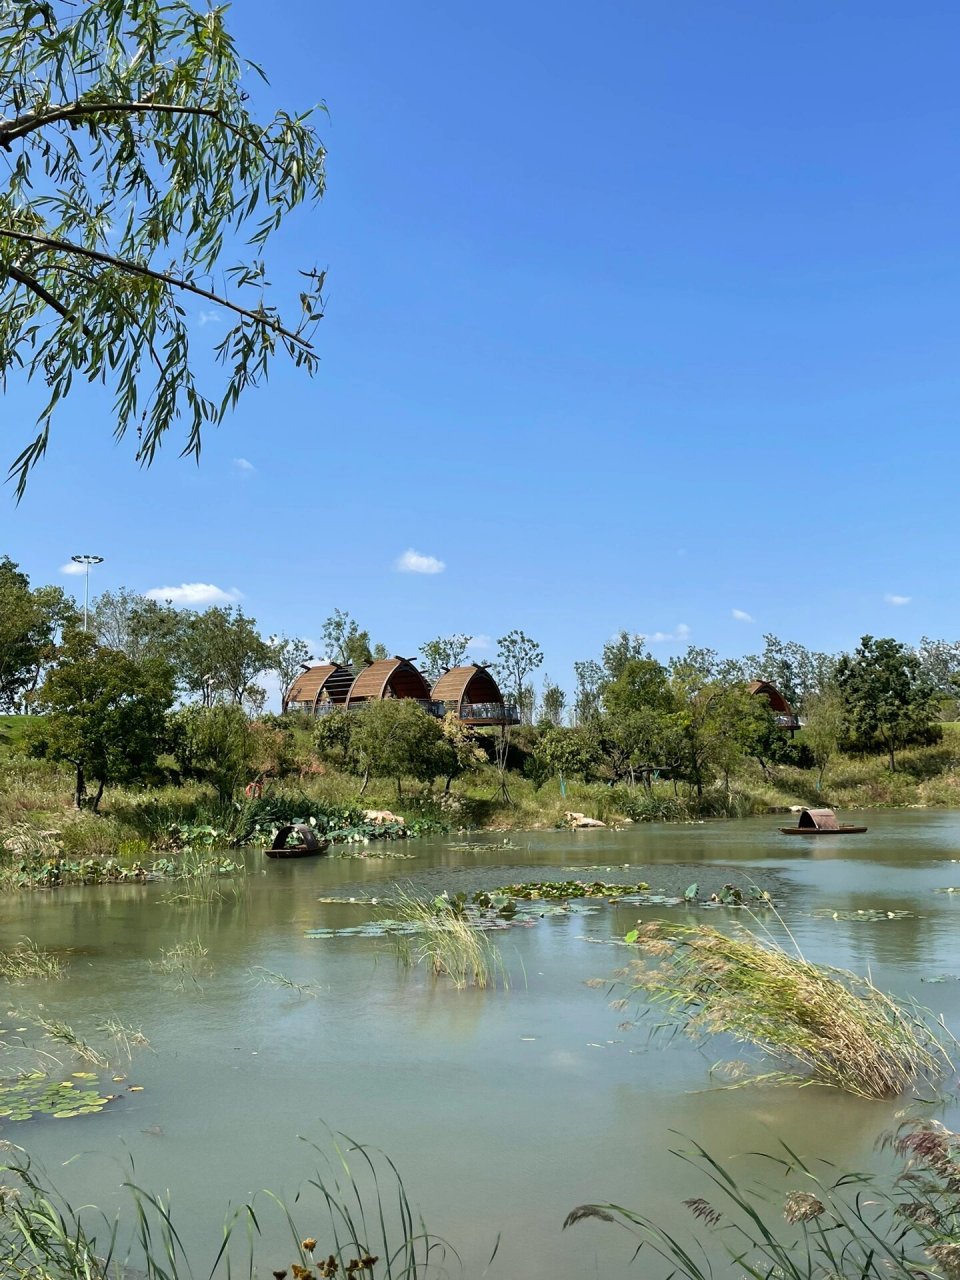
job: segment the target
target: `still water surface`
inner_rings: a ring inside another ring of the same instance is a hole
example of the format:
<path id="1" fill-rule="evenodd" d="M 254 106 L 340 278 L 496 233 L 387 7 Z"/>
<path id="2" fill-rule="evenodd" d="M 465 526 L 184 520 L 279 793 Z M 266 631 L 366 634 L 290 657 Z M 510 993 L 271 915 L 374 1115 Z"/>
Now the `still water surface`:
<path id="1" fill-rule="evenodd" d="M 9 1007 L 39 1001 L 84 1033 L 110 1015 L 142 1027 L 152 1046 L 136 1058 L 128 1079 L 144 1087 L 97 1116 L 7 1126 L 4 1136 L 26 1145 L 70 1199 L 114 1207 L 133 1161 L 140 1186 L 172 1189 L 175 1215 L 201 1275 L 213 1257 L 225 1208 L 266 1186 L 292 1197 L 317 1163 L 301 1136 L 329 1148 L 324 1125 L 380 1147 L 395 1160 L 429 1227 L 458 1246 L 467 1276 L 480 1276 L 499 1232 L 503 1237 L 491 1276 L 554 1277 L 656 1273 L 629 1261 L 633 1246 L 618 1228 L 589 1222 L 560 1234 L 565 1213 L 584 1200 L 613 1200 L 669 1224 L 684 1220 L 680 1201 L 703 1190 L 692 1171 L 667 1153 L 688 1135 L 721 1159 L 787 1142 L 803 1155 L 861 1168 L 875 1161 L 874 1139 L 894 1122 L 897 1105 L 859 1101 L 823 1089 L 715 1089 L 709 1081 L 710 1058 L 687 1043 L 651 1046 L 645 1030 L 619 1030 L 621 1015 L 587 979 L 610 976 L 626 957 L 616 940 L 638 920 L 670 915 L 669 908 L 624 906 L 540 921 L 495 935 L 510 977 L 509 991 L 464 991 L 398 964 L 390 939 L 305 937 L 308 929 L 356 924 L 373 914 L 367 906 L 320 903 L 326 895 L 388 896 L 396 882 L 419 894 L 487 888 L 529 878 L 646 879 L 653 888 L 675 893 L 695 879 L 708 891 L 727 880 L 771 888 L 806 958 L 871 973 L 877 985 L 935 1008 L 960 1029 L 960 980 L 928 984 L 933 977 L 960 978 L 960 896 L 936 891 L 960 882 L 960 813 L 869 813 L 869 834 L 806 841 L 779 836 L 777 818 L 686 826 L 639 826 L 621 832 L 539 833 L 472 837 L 466 850 L 443 838 L 409 842 L 410 860 L 313 859 L 274 864 L 253 855 L 248 887 L 240 899 L 211 907 L 174 905 L 164 884 L 70 889 L 0 901 L 4 946 L 23 936 L 74 952 L 66 980 L 11 990 Z M 181 987 L 151 966 L 163 949 L 198 938 L 208 949 L 212 972 Z M 833 918 L 831 912 L 861 909 L 910 910 L 913 916 L 867 923 Z M 305 999 L 263 980 L 264 968 L 316 989 Z M 724 909 L 701 916 L 712 924 L 742 916 Z M 263 1262 L 289 1263 L 286 1249 Z"/>

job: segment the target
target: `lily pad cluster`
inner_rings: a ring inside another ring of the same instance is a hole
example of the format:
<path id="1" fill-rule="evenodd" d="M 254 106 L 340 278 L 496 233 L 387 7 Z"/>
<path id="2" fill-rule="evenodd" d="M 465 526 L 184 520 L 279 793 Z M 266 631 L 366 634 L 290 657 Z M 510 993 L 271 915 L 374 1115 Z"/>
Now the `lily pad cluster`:
<path id="1" fill-rule="evenodd" d="M 115 1095 L 102 1095 L 98 1089 L 87 1082 L 96 1080 L 95 1073 L 75 1072 L 73 1078 L 62 1081 L 52 1081 L 43 1072 L 31 1072 L 15 1080 L 0 1083 L 0 1119 L 11 1121 L 26 1121 L 42 1114 L 58 1119 L 91 1114 L 102 1111 Z"/>

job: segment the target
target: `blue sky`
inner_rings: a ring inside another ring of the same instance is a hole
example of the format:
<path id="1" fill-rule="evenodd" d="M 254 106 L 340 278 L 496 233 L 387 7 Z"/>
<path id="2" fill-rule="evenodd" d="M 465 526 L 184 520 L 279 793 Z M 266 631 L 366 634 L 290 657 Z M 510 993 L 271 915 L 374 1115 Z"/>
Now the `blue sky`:
<path id="1" fill-rule="evenodd" d="M 759 650 L 764 630 L 832 651 L 853 645 L 860 634 L 960 636 L 960 607 L 951 587 L 960 544 L 952 493 L 958 450 L 960 263 L 958 248 L 960 97 L 955 83 L 960 11 L 953 3 L 726 3 L 456 4 L 278 0 L 267 23 L 261 0 L 234 0 L 237 43 L 265 66 L 273 85 L 260 99 L 292 108 L 327 102 L 328 194 L 321 207 L 292 219 L 273 256 L 271 278 L 283 287 L 299 265 L 329 268 L 329 306 L 317 338 L 323 363 L 312 381 L 281 367 L 206 444 L 200 467 L 177 459 L 173 440 L 150 472 L 135 467 L 132 443 L 112 443 L 106 401 L 84 391 L 71 404 L 21 506 L 0 496 L 0 545 L 40 581 L 65 581 L 58 569 L 74 551 L 103 554 L 95 586 L 146 589 L 202 582 L 236 595 L 265 629 L 314 638 L 333 607 L 347 609 L 392 651 L 411 655 L 425 638 L 458 630 L 492 638 L 520 626 L 544 645 L 548 674 L 570 688 L 573 660 L 594 655 L 618 627 L 655 635 L 661 657 L 691 641 L 733 654 Z M 7 394 L 3 446 L 11 459 L 29 436 L 28 399 L 15 387 Z M 398 572 L 397 559 L 410 550 L 443 563 L 441 572 Z"/>

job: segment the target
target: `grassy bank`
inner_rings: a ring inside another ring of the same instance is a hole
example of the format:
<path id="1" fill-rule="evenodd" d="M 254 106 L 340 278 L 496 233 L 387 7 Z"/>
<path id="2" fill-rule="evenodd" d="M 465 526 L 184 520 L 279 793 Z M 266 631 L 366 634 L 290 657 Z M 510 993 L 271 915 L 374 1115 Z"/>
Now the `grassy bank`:
<path id="1" fill-rule="evenodd" d="M 509 799 L 503 798 L 494 766 L 481 766 L 455 780 L 449 790 L 409 782 L 399 803 L 393 783 L 372 781 L 362 796 L 358 779 L 329 767 L 267 785 L 263 798 L 222 803 L 211 788 L 195 782 L 135 789 L 113 788 L 107 791 L 100 815 L 76 811 L 72 804 L 72 777 L 69 770 L 27 756 L 21 748 L 26 724 L 18 717 L 2 717 L 0 723 L 0 878 L 10 887 L 133 877 L 157 869 L 163 875 L 194 874 L 218 848 L 266 844 L 276 822 L 313 819 L 333 840 L 363 850 L 374 835 L 398 834 L 395 828 L 376 829 L 363 821 L 363 809 L 395 810 L 405 816 L 408 834 L 486 829 L 505 831 L 563 826 L 567 812 L 576 811 L 611 825 L 642 821 L 686 821 L 706 818 L 743 817 L 796 805 L 829 805 L 841 809 L 892 807 L 960 807 L 960 724 L 945 724 L 942 743 L 901 751 L 894 773 L 880 757 L 836 756 L 825 773 L 821 789 L 817 790 L 816 771 L 746 762 L 727 785 L 711 785 L 700 798 L 668 780 L 656 780 L 651 789 L 570 780 L 563 791 L 555 778 L 541 785 L 517 770 L 507 775 Z"/>

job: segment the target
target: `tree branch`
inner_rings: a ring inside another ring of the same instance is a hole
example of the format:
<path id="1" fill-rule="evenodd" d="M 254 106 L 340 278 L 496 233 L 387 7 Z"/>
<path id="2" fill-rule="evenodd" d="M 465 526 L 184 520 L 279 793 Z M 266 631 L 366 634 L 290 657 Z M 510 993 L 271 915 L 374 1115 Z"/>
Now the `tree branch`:
<path id="1" fill-rule="evenodd" d="M 277 169 L 289 177 L 293 177 L 289 169 L 281 163 L 261 141 L 247 130 L 231 122 L 217 108 L 160 102 L 145 99 L 128 102 L 76 102 L 57 105 L 44 111 L 30 112 L 8 121 L 0 121 L 0 149 L 10 150 L 13 142 L 53 123 L 78 120 L 92 116 L 157 113 L 161 114 L 201 116 L 215 121 L 227 130 L 251 144 Z"/>
<path id="2" fill-rule="evenodd" d="M 260 325 L 309 352 L 313 350 L 312 344 L 299 335 L 283 327 L 278 318 L 272 318 L 266 313 L 253 311 L 189 281 L 125 259 L 54 238 L 0 227 L 0 236 L 40 248 L 75 255 L 167 284 L 173 288 L 194 294 Z M 12 277 L 13 273 L 8 267 L 8 272 Z"/>
<path id="3" fill-rule="evenodd" d="M 72 312 L 36 280 L 24 272 L 18 267 L 11 265 L 8 269 L 8 275 L 41 298 L 44 302 L 64 318 L 73 321 L 78 319 L 77 315 Z M 85 323 L 81 323 L 81 327 L 84 334 L 89 340 L 95 336 Z"/>

